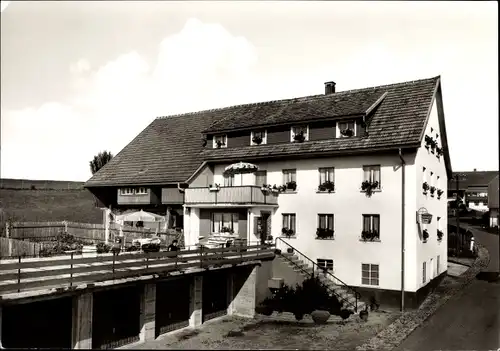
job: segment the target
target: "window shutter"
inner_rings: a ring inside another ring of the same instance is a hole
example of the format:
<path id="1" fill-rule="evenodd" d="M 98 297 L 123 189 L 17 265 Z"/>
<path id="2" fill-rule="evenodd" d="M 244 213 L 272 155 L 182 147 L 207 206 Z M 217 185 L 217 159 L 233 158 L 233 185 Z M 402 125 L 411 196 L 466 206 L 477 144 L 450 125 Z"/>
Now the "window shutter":
<path id="1" fill-rule="evenodd" d="M 259 231 L 259 222 L 261 218 L 262 217 L 254 217 L 254 235 L 257 235 L 258 237 Z"/>

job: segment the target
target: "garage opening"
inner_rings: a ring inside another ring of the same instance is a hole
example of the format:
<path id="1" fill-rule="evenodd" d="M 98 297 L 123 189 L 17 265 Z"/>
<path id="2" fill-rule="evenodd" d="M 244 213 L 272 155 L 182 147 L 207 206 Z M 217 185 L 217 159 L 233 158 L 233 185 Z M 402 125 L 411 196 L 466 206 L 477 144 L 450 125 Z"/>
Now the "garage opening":
<path id="1" fill-rule="evenodd" d="M 140 325 L 140 309 L 141 287 L 129 287 L 98 292 L 94 293 L 93 311 L 92 348 L 105 349 L 116 348 L 134 342 L 139 341 Z"/>
<path id="2" fill-rule="evenodd" d="M 72 348 L 72 297 L 60 298 L 16 305 L 4 305 L 2 312 L 2 346 L 6 348 Z"/>
<path id="3" fill-rule="evenodd" d="M 183 278 L 157 283 L 156 290 L 156 325 L 155 332 L 157 337 L 162 334 L 189 326 L 190 310 L 190 292 L 192 279 L 184 278 Z"/>
<path id="4" fill-rule="evenodd" d="M 202 318 L 204 322 L 214 318 L 222 316 L 227 314 L 227 310 L 230 302 L 228 292 L 230 275 L 228 270 L 222 270 L 218 271 L 210 272 L 203 276 L 202 301 Z"/>

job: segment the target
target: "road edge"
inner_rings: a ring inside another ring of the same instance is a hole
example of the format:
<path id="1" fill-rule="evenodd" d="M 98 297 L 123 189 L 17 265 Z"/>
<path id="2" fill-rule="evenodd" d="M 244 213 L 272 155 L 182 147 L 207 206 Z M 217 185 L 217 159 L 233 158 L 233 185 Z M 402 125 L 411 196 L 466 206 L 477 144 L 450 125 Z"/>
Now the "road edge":
<path id="1" fill-rule="evenodd" d="M 477 242 L 478 256 L 471 267 L 460 276 L 456 278 L 460 283 L 458 286 L 450 287 L 442 297 L 433 292 L 429 295 L 417 310 L 406 312 L 395 321 L 367 342 L 360 346 L 356 347 L 356 351 L 375 350 L 392 350 L 401 344 L 413 331 L 427 320 L 431 316 L 443 305 L 466 287 L 473 281 L 478 273 L 489 264 L 490 258 L 488 250 L 482 245 Z"/>

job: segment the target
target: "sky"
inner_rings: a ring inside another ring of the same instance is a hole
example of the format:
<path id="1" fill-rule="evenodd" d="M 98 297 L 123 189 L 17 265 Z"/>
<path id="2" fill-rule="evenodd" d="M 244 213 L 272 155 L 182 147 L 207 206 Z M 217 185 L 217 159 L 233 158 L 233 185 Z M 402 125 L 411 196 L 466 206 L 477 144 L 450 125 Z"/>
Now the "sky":
<path id="1" fill-rule="evenodd" d="M 94 1 L 53 2 L 1 1 L 1 130 L 0 173 L 2 178 L 87 181 L 91 176 L 89 162 L 99 151 L 108 150 L 115 155 L 157 117 L 239 104 L 319 94 L 324 93 L 324 81 L 336 81 L 336 91 L 347 90 L 441 76 L 446 126 L 453 171 L 498 170 L 498 5 L 497 1 L 481 2 L 363 2 L 265 1 L 204 2 Z"/>

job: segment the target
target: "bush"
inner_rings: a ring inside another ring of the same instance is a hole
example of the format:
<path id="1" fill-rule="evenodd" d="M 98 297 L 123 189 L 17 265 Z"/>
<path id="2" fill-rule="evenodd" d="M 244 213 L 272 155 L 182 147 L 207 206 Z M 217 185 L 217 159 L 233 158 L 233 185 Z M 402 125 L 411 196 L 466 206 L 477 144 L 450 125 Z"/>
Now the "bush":
<path id="1" fill-rule="evenodd" d="M 110 245 L 101 242 L 96 245 L 96 250 L 98 254 L 107 253 L 109 253 L 111 249 Z"/>
<path id="2" fill-rule="evenodd" d="M 147 253 L 148 252 L 159 252 L 160 250 L 160 244 L 148 243 L 150 244 L 146 244 L 142 245 L 142 250 Z"/>

